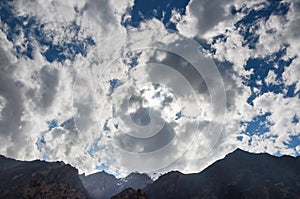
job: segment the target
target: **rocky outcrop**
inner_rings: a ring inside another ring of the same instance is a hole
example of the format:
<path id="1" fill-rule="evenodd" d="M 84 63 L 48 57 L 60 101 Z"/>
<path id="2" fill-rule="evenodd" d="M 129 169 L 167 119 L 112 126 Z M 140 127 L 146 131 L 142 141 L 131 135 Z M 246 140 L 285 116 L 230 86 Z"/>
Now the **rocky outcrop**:
<path id="1" fill-rule="evenodd" d="M 93 198 L 98 199 L 106 199 L 120 192 L 125 189 L 130 187 L 134 189 L 142 189 L 148 184 L 152 183 L 152 181 L 150 177 L 146 174 L 141 174 L 136 172 L 130 174 L 124 178 L 117 178 L 114 176 L 103 171 L 101 172 L 95 173 L 87 176 L 83 175 L 80 175 L 80 178 L 83 184 L 88 191 L 89 195 Z"/>
<path id="2" fill-rule="evenodd" d="M 87 191 L 86 191 L 79 178 L 77 169 L 69 165 L 64 164 L 61 162 L 46 162 L 37 160 L 29 162 L 17 161 L 12 159 L 6 158 L 3 155 L 0 159 L 0 165 L 6 165 L 5 167 L 1 167 L 0 172 L 0 198 L 90 198 Z"/>

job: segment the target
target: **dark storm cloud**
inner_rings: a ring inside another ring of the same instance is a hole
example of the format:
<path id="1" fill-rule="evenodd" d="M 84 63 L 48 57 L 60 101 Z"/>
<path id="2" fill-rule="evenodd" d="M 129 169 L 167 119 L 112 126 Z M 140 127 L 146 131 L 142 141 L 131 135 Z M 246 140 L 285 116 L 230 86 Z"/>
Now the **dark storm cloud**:
<path id="1" fill-rule="evenodd" d="M 138 152 L 147 153 L 158 150 L 165 146 L 171 142 L 175 135 L 174 128 L 173 124 L 165 123 L 162 129 L 155 135 L 151 137 L 147 138 L 138 138 L 125 134 L 120 135 L 115 137 L 117 144 L 118 145 L 124 150 L 131 152 Z M 140 148 L 144 149 L 141 151 L 139 151 L 139 147 Z"/>
<path id="2" fill-rule="evenodd" d="M 172 68 L 178 72 L 189 82 L 193 89 L 201 94 L 206 94 L 208 93 L 208 89 L 206 84 L 200 73 L 197 70 L 197 69 L 183 58 L 173 53 L 169 52 L 166 53 L 166 57 L 162 60 L 160 61 L 159 62 L 157 58 L 162 51 L 160 50 L 156 50 L 154 56 L 149 58 L 149 63 L 158 63 L 163 64 L 171 68 Z M 161 70 L 159 74 L 154 72 L 150 66 L 148 69 L 150 76 L 155 76 L 159 79 L 171 79 L 167 82 L 171 84 L 175 84 L 177 85 L 172 86 L 172 88 L 181 88 L 179 87 L 183 85 L 179 85 L 177 83 L 176 76 L 174 80 L 169 74 L 163 74 Z M 181 89 L 182 92 L 185 89 Z"/>
<path id="3" fill-rule="evenodd" d="M 132 119 L 136 124 L 140 126 L 144 126 L 148 125 L 151 121 L 151 119 L 149 115 L 149 109 L 147 108 L 141 108 L 137 109 L 134 113 L 130 113 L 130 115 Z"/>
<path id="4" fill-rule="evenodd" d="M 140 106 L 142 106 L 142 104 L 143 98 L 140 96 L 136 96 L 138 95 L 134 94 L 130 97 L 129 101 L 129 105 L 136 104 Z M 143 94 L 144 90 L 143 90 L 139 93 Z"/>
<path id="5" fill-rule="evenodd" d="M 234 79 L 234 75 L 237 75 L 235 70 L 234 72 L 233 64 L 227 61 L 223 61 L 223 62 L 216 59 L 214 59 L 214 61 L 222 77 L 224 83 L 226 95 L 226 105 L 227 109 L 235 109 L 235 107 L 232 107 L 236 104 L 236 100 L 240 100 L 238 96 L 242 94 L 244 92 L 244 88 L 243 85 L 238 85 L 237 81 Z"/>
<path id="6" fill-rule="evenodd" d="M 174 69 L 184 76 L 185 79 L 189 82 L 193 89 L 203 96 L 206 96 L 206 100 L 210 100 L 209 95 L 210 97 L 209 90 L 206 83 L 201 75 L 194 66 L 179 56 L 173 53 L 167 52 L 166 57 L 162 60 L 158 61 L 157 58 L 159 53 L 162 53 L 157 49 L 155 55 L 149 59 L 149 62 L 158 62 Z M 214 59 L 215 64 L 222 77 L 225 86 L 226 98 L 226 105 L 227 109 L 234 108 L 232 107 L 237 99 L 237 98 L 243 91 L 243 85 L 238 85 L 234 77 L 236 73 L 233 68 L 233 64 L 227 61 L 221 61 Z M 172 79 L 171 75 L 160 73 L 156 73 L 150 66 L 148 69 L 150 76 L 155 76 L 162 79 L 170 79 L 168 82 L 175 85 L 171 88 L 180 88 L 182 92 L 184 90 L 179 87 L 182 85 L 177 84 L 176 79 Z M 214 77 L 208 77 L 211 78 L 216 78 Z"/>
<path id="7" fill-rule="evenodd" d="M 162 108 L 163 107 L 168 106 L 173 102 L 173 98 L 169 96 L 166 96 L 165 94 L 164 99 L 161 103 Z"/>

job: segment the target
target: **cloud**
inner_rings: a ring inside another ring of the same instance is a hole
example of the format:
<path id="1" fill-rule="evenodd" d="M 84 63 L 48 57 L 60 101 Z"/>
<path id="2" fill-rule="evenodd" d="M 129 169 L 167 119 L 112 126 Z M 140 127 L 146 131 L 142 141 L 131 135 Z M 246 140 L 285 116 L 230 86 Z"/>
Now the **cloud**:
<path id="1" fill-rule="evenodd" d="M 30 29 L 38 31 L 37 35 L 28 32 L 28 27 L 18 25 L 20 34 L 9 39 L 9 26 L 6 22 L 1 23 L 0 104 L 0 153 L 16 158 L 29 160 L 37 158 L 43 158 L 50 161 L 62 160 L 75 166 L 82 172 L 90 173 L 96 171 L 96 167 L 105 164 L 109 172 L 124 175 L 133 170 L 162 172 L 172 169 L 178 169 L 185 172 L 195 172 L 199 171 L 235 148 L 239 147 L 255 152 L 266 151 L 275 154 L 285 154 L 298 155 L 299 145 L 292 148 L 288 145 L 293 136 L 299 136 L 299 123 L 295 122 L 295 118 L 299 118 L 299 58 L 297 54 L 299 50 L 298 37 L 299 5 L 294 1 L 289 2 L 289 9 L 286 15 L 280 15 L 273 12 L 267 17 L 260 17 L 249 24 L 240 23 L 253 9 L 257 11 L 270 8 L 269 4 L 258 1 L 243 3 L 236 1 L 192 1 L 188 4 L 186 14 L 173 10 L 171 19 L 184 36 L 194 38 L 201 43 L 203 56 L 198 56 L 199 45 L 195 42 L 167 31 L 164 24 L 158 19 L 142 21 L 139 28 L 129 30 L 122 26 L 122 16 L 129 14 L 128 9 L 134 5 L 133 1 L 120 2 L 114 1 L 70 1 L 66 2 L 18 1 L 13 5 L 14 17 L 33 16 L 34 22 Z M 240 124 L 254 122 L 253 118 L 266 113 L 270 114 L 265 118 L 270 124 L 267 132 L 262 134 L 249 134 L 243 133 L 246 127 Z M 274 64 L 273 70 L 268 70 L 263 78 L 253 80 L 257 86 L 250 83 L 251 75 L 256 74 L 256 69 L 246 69 L 250 59 L 256 59 L 265 64 Z M 255 31 L 248 30 L 253 35 L 259 35 L 259 39 L 248 41 L 243 31 L 249 27 L 256 27 Z M 268 87 L 282 85 L 280 92 L 262 91 L 265 82 Z M 281 73 L 277 73 L 283 60 L 290 64 L 283 65 Z M 274 61 L 277 52 L 282 53 L 279 61 Z M 111 81 L 121 82 L 113 88 Z M 249 98 L 253 95 L 253 104 L 249 103 Z M 30 55 L 25 53 L 32 46 Z"/>
<path id="2" fill-rule="evenodd" d="M 227 116 L 223 132 L 217 143 L 209 155 L 208 153 L 202 160 L 195 158 L 200 145 L 194 145 L 180 160 L 165 170 L 174 168 L 189 172 L 194 171 L 198 171 L 194 165 L 208 165 L 215 160 L 222 157 L 234 148 L 240 147 L 253 152 L 268 152 L 274 154 L 285 154 L 296 155 L 297 147 L 293 149 L 287 143 L 291 140 L 291 136 L 299 136 L 298 124 L 292 122 L 297 110 L 298 96 L 287 98 L 283 94 L 269 93 L 261 94 L 260 88 L 251 88 L 244 79 L 255 72 L 251 70 L 245 70 L 249 58 L 269 56 L 278 51 L 286 44 L 288 45 L 287 50 L 287 56 L 283 59 L 287 60 L 295 55 L 298 43 L 292 40 L 293 36 L 283 33 L 290 28 L 297 18 L 295 12 L 297 6 L 291 2 L 289 12 L 285 15 L 272 14 L 266 21 L 261 15 L 254 24 L 258 27 L 257 33 L 260 37 L 256 45 L 256 50 L 249 49 L 249 46 L 243 44 L 244 36 L 239 33 L 239 29 L 235 27 L 236 22 L 247 16 L 247 12 L 235 14 L 234 18 L 225 16 L 224 12 L 227 8 L 232 9 L 234 4 L 235 10 L 268 9 L 268 4 L 262 4 L 258 1 L 240 5 L 236 2 L 232 2 L 227 5 L 213 20 L 215 23 L 210 24 L 210 26 L 197 27 L 197 24 L 201 24 L 205 20 L 209 21 L 209 17 L 193 18 L 189 10 L 182 20 L 177 26 L 179 32 L 185 35 L 193 37 L 202 37 L 208 46 L 204 46 L 208 49 L 208 54 L 213 57 L 223 78 L 227 97 Z M 271 115 L 266 118 L 272 124 L 268 132 L 260 135 L 249 135 L 241 134 L 243 127 L 240 122 L 243 121 L 252 121 L 252 117 L 262 114 L 261 106 L 265 108 L 263 114 L 269 111 Z M 298 79 L 293 78 L 297 75 L 297 66 L 298 60 L 297 58 L 292 61 L 290 66 L 284 68 L 284 72 L 282 73 L 285 89 L 294 83 L 297 85 L 294 93 L 297 93 L 298 87 Z M 283 83 L 279 76 L 274 74 L 274 71 L 270 70 L 267 77 L 263 80 L 269 85 L 277 85 Z M 252 92 L 257 92 L 259 97 L 254 100 L 254 107 L 247 103 Z M 202 5 L 193 7 L 199 10 Z M 285 21 L 285 17 L 289 17 L 289 22 Z M 273 66 L 278 69 L 278 64 Z M 201 11 L 198 15 L 204 15 Z M 279 41 L 274 44 L 274 40 Z M 239 135 L 242 139 L 238 140 Z M 189 19 L 183 20 L 189 16 Z M 295 113 L 292 109 L 296 109 Z"/>
<path id="3" fill-rule="evenodd" d="M 215 1 L 203 0 L 201 1 L 191 0 L 186 8 L 186 14 L 182 16 L 180 20 L 176 26 L 179 32 L 180 32 L 186 36 L 198 38 L 201 38 L 205 36 L 210 34 L 214 31 L 218 32 L 226 30 L 226 27 L 224 30 L 224 25 L 232 24 L 239 20 L 243 15 L 243 14 L 235 12 L 238 10 L 244 8 L 255 9 L 257 4 L 264 1 L 257 0 L 255 1 L 248 1 L 245 3 L 238 1 L 231 0 L 229 1 Z M 219 27 L 221 24 L 221 28 Z"/>
<path id="4" fill-rule="evenodd" d="M 22 112 L 25 109 L 22 105 L 22 97 L 21 90 L 22 84 L 13 80 L 12 74 L 16 67 L 10 63 L 7 57 L 3 52 L 3 49 L 1 49 L 1 69 L 0 74 L 1 80 L 0 93 L 1 99 L 2 97 L 4 107 L 2 107 L 1 114 L 0 128 L 1 136 L 7 143 L 10 139 L 15 140 L 21 144 L 22 144 L 23 138 L 17 136 L 20 131 L 20 127 L 24 124 L 21 120 Z M 10 155 L 15 155 L 16 153 L 9 147 L 5 153 L 7 153 Z"/>
<path id="5" fill-rule="evenodd" d="M 119 4 L 111 2 L 105 2 L 106 10 L 113 15 L 107 16 L 113 22 L 109 25 L 109 31 L 103 28 L 107 22 L 102 22 L 103 27 L 98 29 L 104 32 L 94 31 L 97 24 L 101 18 L 96 6 L 100 7 L 104 5 L 93 2 L 60 2 L 56 1 L 45 3 L 40 1 L 28 2 L 18 1 L 4 5 L 13 11 L 11 17 L 22 21 L 24 16 L 30 16 L 33 24 L 28 29 L 27 25 L 18 25 L 21 36 L 9 40 L 9 29 L 3 28 L 1 32 L 1 43 L 5 43 L 1 49 L 1 125 L 1 153 L 14 158 L 30 160 L 37 158 L 44 158 L 50 161 L 57 160 L 63 160 L 79 168 L 81 172 L 94 172 L 99 160 L 92 157 L 87 152 L 100 133 L 93 118 L 94 112 L 90 105 L 92 92 L 85 96 L 75 107 L 80 108 L 82 118 L 79 123 L 74 116 L 72 100 L 75 91 L 84 94 L 84 89 L 78 90 L 72 86 L 76 79 L 76 74 L 80 73 L 80 68 L 84 62 L 85 51 L 89 49 L 85 40 L 92 35 L 94 40 L 98 42 L 104 39 L 111 31 L 115 32 L 118 28 L 122 28 L 119 22 L 122 13 L 131 2 L 123 2 Z M 27 57 L 14 52 L 15 47 L 24 45 L 26 50 L 25 44 L 33 46 L 31 55 Z M 49 131 L 48 122 L 57 120 L 58 125 Z M 50 59 L 51 53 L 56 56 L 57 51 L 61 51 L 56 58 Z M 4 20 L 0 27 L 6 26 L 8 22 Z M 87 132 L 82 133 L 79 128 Z M 25 19 L 24 24 L 29 23 Z M 63 59 L 55 59 L 59 56 Z M 94 18 L 87 15 L 92 14 Z M 94 21 L 97 17 L 98 21 Z M 72 51 L 78 51 L 82 53 Z"/>

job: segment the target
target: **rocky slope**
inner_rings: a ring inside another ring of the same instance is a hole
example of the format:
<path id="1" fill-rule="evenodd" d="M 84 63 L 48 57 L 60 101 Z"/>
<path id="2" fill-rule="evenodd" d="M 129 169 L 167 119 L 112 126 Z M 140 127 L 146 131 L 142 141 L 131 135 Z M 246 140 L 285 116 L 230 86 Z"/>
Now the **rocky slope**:
<path id="1" fill-rule="evenodd" d="M 101 172 L 86 176 L 81 174 L 79 177 L 77 169 L 62 162 L 27 161 L 17 161 L 0 155 L 0 198 L 89 198 L 106 199 L 110 198 L 117 199 L 183 199 L 218 198 L 227 199 L 243 198 L 247 199 L 254 198 L 284 198 L 293 199 L 300 198 L 300 157 L 294 157 L 288 156 L 276 157 L 266 154 L 253 154 L 237 149 L 237 150 L 211 165 L 200 173 L 189 174 L 185 174 L 175 171 L 170 172 L 160 177 L 154 183 L 147 174 L 132 173 L 124 178 L 118 178 L 105 172 Z"/>
<path id="2" fill-rule="evenodd" d="M 80 178 L 83 184 L 88 191 L 91 197 L 97 199 L 106 199 L 120 192 L 125 189 L 130 187 L 134 189 L 141 189 L 145 187 L 147 184 L 153 183 L 150 177 L 146 174 L 134 173 L 129 174 L 127 177 L 123 178 L 117 178 L 114 176 L 103 171 L 101 172 L 95 173 L 87 176 L 83 175 L 80 175 Z"/>
<path id="3" fill-rule="evenodd" d="M 142 189 L 135 190 L 131 188 L 127 188 L 120 193 L 110 198 L 113 199 L 148 199 L 144 191 L 140 190 Z"/>
<path id="4" fill-rule="evenodd" d="M 81 182 L 79 178 L 77 169 L 69 165 L 66 165 L 61 162 L 46 162 L 37 160 L 28 162 L 22 161 L 18 161 L 4 157 L 5 156 L 0 156 L 0 198 L 90 198 L 87 192 Z"/>
<path id="5" fill-rule="evenodd" d="M 300 157 L 294 157 L 288 156 L 276 157 L 266 154 L 253 154 L 238 149 L 223 159 L 216 162 L 201 172 L 187 175 L 173 171 L 160 177 L 154 183 L 149 185 L 144 188 L 145 192 L 150 199 L 182 199 L 191 198 L 195 199 L 206 198 L 220 198 L 224 199 L 243 198 L 290 198 L 300 198 Z"/>

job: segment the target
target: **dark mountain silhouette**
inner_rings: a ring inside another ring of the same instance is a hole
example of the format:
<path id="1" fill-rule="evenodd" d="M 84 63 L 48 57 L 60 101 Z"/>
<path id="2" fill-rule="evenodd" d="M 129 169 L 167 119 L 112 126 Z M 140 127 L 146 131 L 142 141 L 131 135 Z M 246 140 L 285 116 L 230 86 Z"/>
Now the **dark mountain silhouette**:
<path id="1" fill-rule="evenodd" d="M 15 167 L 23 163 L 22 161 L 14 160 L 15 159 L 6 158 L 5 156 L 1 155 L 0 156 L 0 172 L 4 171 L 11 168 Z"/>
<path id="2" fill-rule="evenodd" d="M 134 173 L 129 174 L 127 177 L 123 178 L 117 178 L 114 176 L 103 171 L 101 172 L 95 173 L 87 176 L 83 175 L 80 175 L 80 178 L 83 184 L 88 191 L 91 197 L 97 199 L 106 199 L 120 192 L 125 189 L 130 187 L 134 189 L 140 189 L 144 188 L 147 184 L 152 183 L 152 181 L 150 177 L 146 174 Z"/>
<path id="3" fill-rule="evenodd" d="M 135 190 L 131 188 L 127 188 L 120 193 L 110 198 L 113 199 L 148 199 L 148 197 L 146 196 L 144 191 L 140 189 L 136 190 Z"/>
<path id="4" fill-rule="evenodd" d="M 170 172 L 160 177 L 153 183 L 144 188 L 146 195 L 151 199 L 184 199 L 191 198 L 195 199 L 206 198 L 220 198 L 224 199 L 243 198 L 290 198 L 300 198 L 300 157 L 296 157 L 287 156 L 277 157 L 266 154 L 253 154 L 237 149 L 233 153 L 229 154 L 223 159 L 216 162 L 201 172 L 193 174 L 183 174 L 177 171 Z"/>
<path id="5" fill-rule="evenodd" d="M 37 160 L 28 162 L 26 161 L 18 161 L 4 157 L 5 156 L 0 156 L 0 198 L 62 198 L 90 198 L 87 191 L 86 191 L 79 178 L 77 169 L 69 165 L 67 165 L 61 162 L 46 162 Z"/>
<path id="6" fill-rule="evenodd" d="M 277 157 L 266 154 L 253 154 L 238 149 L 229 154 L 223 159 L 215 162 L 200 173 L 188 174 L 183 174 L 177 171 L 172 171 L 163 175 L 153 182 L 147 174 L 132 173 L 124 178 L 118 178 L 105 172 L 101 172 L 86 176 L 81 174 L 79 177 L 77 169 L 62 162 L 46 162 L 37 160 L 28 162 L 26 161 L 19 161 L 0 156 L 0 198 L 90 198 L 109 199 L 107 198 L 120 199 L 124 198 L 131 199 L 186 199 L 215 198 L 229 199 L 242 198 L 286 198 L 291 199 L 300 197 L 300 157 L 295 157 L 287 156 Z"/>

